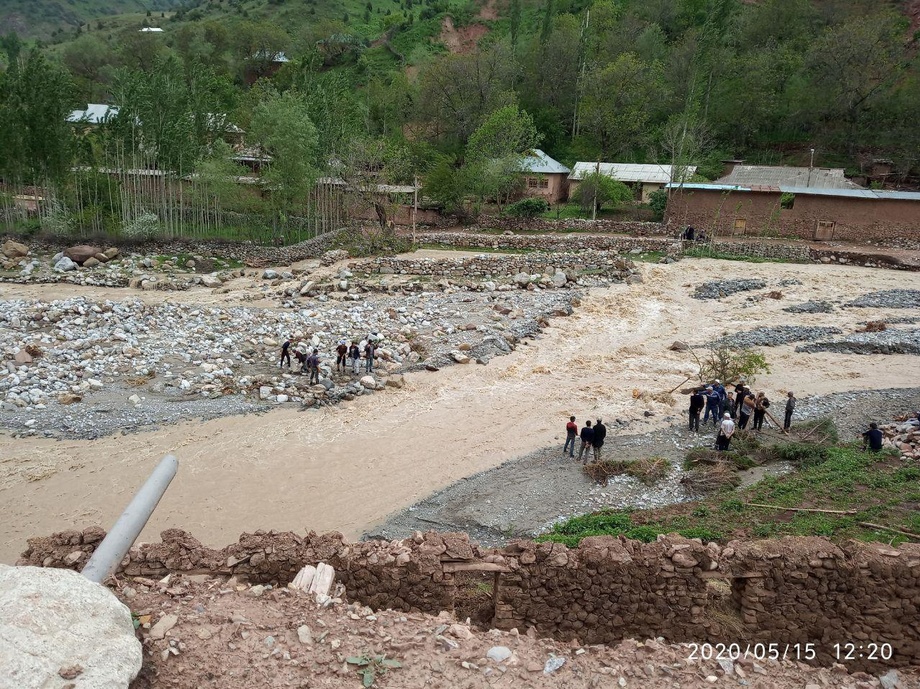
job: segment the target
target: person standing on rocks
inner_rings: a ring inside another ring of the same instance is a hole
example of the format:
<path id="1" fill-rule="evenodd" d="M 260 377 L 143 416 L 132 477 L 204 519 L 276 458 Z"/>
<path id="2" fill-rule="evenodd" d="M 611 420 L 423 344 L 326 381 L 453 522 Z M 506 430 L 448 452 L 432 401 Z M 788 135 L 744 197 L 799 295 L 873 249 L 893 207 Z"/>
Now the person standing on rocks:
<path id="1" fill-rule="evenodd" d="M 717 449 L 720 451 L 728 451 L 730 442 L 735 430 L 735 423 L 732 421 L 729 412 L 723 413 L 723 418 L 717 438 Z"/>
<path id="2" fill-rule="evenodd" d="M 351 360 L 353 374 L 358 376 L 359 370 L 361 353 L 358 346 L 352 339 L 348 352 L 349 357 Z"/>
<path id="3" fill-rule="evenodd" d="M 564 456 L 567 452 L 570 457 L 574 457 L 574 449 L 576 441 L 578 437 L 578 428 L 575 422 L 575 416 L 570 416 L 569 422 L 566 425 L 566 439 L 563 450 Z"/>
<path id="4" fill-rule="evenodd" d="M 712 389 L 719 395 L 718 407 L 717 408 L 718 418 L 722 418 L 723 414 L 726 410 L 727 393 L 725 388 L 719 379 L 716 379 Z"/>
<path id="5" fill-rule="evenodd" d="M 758 431 L 762 429 L 763 422 L 766 414 L 766 411 L 770 404 L 769 400 L 763 392 L 757 394 L 755 405 L 753 424 L 753 429 Z"/>
<path id="6" fill-rule="evenodd" d="M 372 373 L 376 347 L 374 342 L 370 338 L 364 348 L 365 360 L 366 358 L 365 367 L 365 373 Z"/>
<path id="7" fill-rule="evenodd" d="M 309 380 L 309 384 L 318 384 L 319 380 L 319 361 L 318 350 L 314 348 L 307 362 L 310 377 Z"/>
<path id="8" fill-rule="evenodd" d="M 593 429 L 592 445 L 595 464 L 601 462 L 601 453 L 607 430 L 603 424 L 601 418 L 598 418 Z"/>
<path id="9" fill-rule="evenodd" d="M 718 423 L 718 409 L 720 401 L 720 396 L 711 385 L 706 387 L 706 403 L 705 412 L 703 420 L 703 425 L 707 424 L 711 414 L 712 417 L 712 422 L 715 427 Z"/>
<path id="10" fill-rule="evenodd" d="M 691 394 L 689 412 L 689 430 L 699 432 L 700 416 L 705 405 L 705 398 L 701 391 L 697 389 Z"/>
<path id="11" fill-rule="evenodd" d="M 336 370 L 344 373 L 346 366 L 346 359 L 348 351 L 348 347 L 345 340 L 341 340 L 336 349 L 337 356 L 336 363 Z"/>
<path id="12" fill-rule="evenodd" d="M 734 419 L 739 413 L 744 399 L 748 391 L 746 388 L 743 380 L 740 380 L 735 386 L 733 408 L 731 412 Z"/>
<path id="13" fill-rule="evenodd" d="M 787 401 L 785 407 L 784 430 L 788 432 L 791 427 L 791 420 L 795 407 L 797 401 L 792 391 L 787 392 Z"/>
<path id="14" fill-rule="evenodd" d="M 281 352 L 281 357 L 280 361 L 279 368 L 283 368 L 286 359 L 287 365 L 290 370 L 291 366 L 291 358 L 290 356 L 291 340 L 289 336 L 282 345 Z"/>
<path id="15" fill-rule="evenodd" d="M 727 397 L 725 406 L 725 410 L 729 413 L 731 418 L 734 420 L 736 416 L 736 406 L 733 392 L 727 392 Z"/>
<path id="16" fill-rule="evenodd" d="M 592 448 L 593 438 L 593 429 L 591 428 L 592 422 L 588 419 L 580 432 L 581 444 L 578 459 L 580 461 L 584 459 L 583 463 L 586 464 L 588 460 L 588 456 L 589 448 Z"/>
<path id="17" fill-rule="evenodd" d="M 754 398 L 750 390 L 746 390 L 743 398 L 740 402 L 739 417 L 738 428 L 745 429 L 749 421 L 750 417 L 754 412 L 755 406 Z"/>

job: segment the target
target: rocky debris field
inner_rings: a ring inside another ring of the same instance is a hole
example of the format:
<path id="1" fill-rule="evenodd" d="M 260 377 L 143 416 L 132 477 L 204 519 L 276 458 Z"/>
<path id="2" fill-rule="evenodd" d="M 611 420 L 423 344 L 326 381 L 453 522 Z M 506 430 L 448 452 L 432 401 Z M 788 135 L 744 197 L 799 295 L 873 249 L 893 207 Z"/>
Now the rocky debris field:
<path id="1" fill-rule="evenodd" d="M 317 405 L 402 385 L 400 371 L 422 367 L 435 368 L 456 363 L 487 362 L 491 357 L 511 351 L 518 339 L 536 334 L 544 317 L 571 312 L 572 293 L 516 291 L 502 293 L 426 292 L 404 296 L 380 296 L 359 302 L 330 299 L 297 310 L 247 307 L 207 307 L 182 303 L 146 303 L 138 299 L 98 301 L 85 297 L 50 302 L 9 300 L 0 316 L 0 348 L 9 356 L 0 372 L 0 391 L 7 424 L 24 432 L 87 437 L 74 416 L 78 408 L 98 399 L 102 405 L 93 414 L 114 414 L 116 427 L 127 428 L 189 416 L 210 415 L 205 405 L 188 405 L 192 400 L 221 399 L 220 413 L 253 410 L 253 403 Z M 374 373 L 365 376 L 363 360 L 358 374 L 336 372 L 334 348 L 341 339 L 363 340 L 371 334 L 380 341 Z M 280 345 L 288 336 L 320 350 L 320 383 L 313 385 L 295 370 L 278 369 Z"/>
<path id="2" fill-rule="evenodd" d="M 887 329 L 880 332 L 857 332 L 838 339 L 815 342 L 797 347 L 796 352 L 810 353 L 821 352 L 828 352 L 844 354 L 859 354 L 863 355 L 874 354 L 899 354 L 920 355 L 920 330 Z"/>
<path id="3" fill-rule="evenodd" d="M 920 290 L 906 289 L 894 289 L 874 292 L 863 295 L 852 301 L 847 303 L 846 306 L 864 308 L 920 308 Z"/>
<path id="4" fill-rule="evenodd" d="M 532 537 L 549 529 L 556 522 L 602 509 L 650 509 L 695 499 L 680 481 L 684 473 L 680 467 L 689 449 L 714 446 L 715 432 L 713 425 L 702 425 L 700 434 L 689 432 L 683 417 L 669 416 L 670 426 L 650 433 L 631 434 L 627 423 L 609 422 L 603 457 L 624 460 L 660 456 L 672 463 L 672 472 L 650 487 L 625 474 L 611 477 L 606 486 L 599 485 L 584 473 L 581 463 L 561 453 L 564 437 L 558 436 L 558 446 L 549 447 L 462 480 L 393 515 L 364 535 L 368 538 L 397 539 L 407 537 L 417 530 L 465 531 L 484 545 L 500 546 L 517 537 Z M 841 440 L 856 439 L 872 420 L 880 422 L 897 414 L 920 410 L 920 388 L 902 388 L 799 397 L 793 423 L 830 416 L 836 422 Z M 907 458 L 917 453 L 920 431 L 907 420 L 882 427 L 891 445 L 898 447 Z M 768 475 L 789 472 L 789 464 L 779 463 L 740 472 L 743 487 Z"/>
<path id="5" fill-rule="evenodd" d="M 767 284 L 766 281 L 759 279 L 730 279 L 732 280 L 710 281 L 702 284 L 696 287 L 693 293 L 694 298 L 703 300 L 708 299 L 719 299 L 736 293 L 766 288 Z"/>
<path id="6" fill-rule="evenodd" d="M 791 313 L 830 313 L 834 311 L 834 305 L 827 301 L 809 301 L 800 304 L 792 305 L 783 308 L 783 311 Z"/>
<path id="7" fill-rule="evenodd" d="M 811 341 L 820 339 L 844 332 L 839 328 L 835 327 L 805 326 L 785 326 L 760 327 L 745 331 L 720 339 L 716 344 L 732 347 L 751 347 L 764 346 L 771 347 L 801 341 Z"/>
<path id="8" fill-rule="evenodd" d="M 413 689 L 424 686 L 473 688 L 498 686 L 590 688 L 693 689 L 714 686 L 747 686 L 759 689 L 785 689 L 789 687 L 833 687 L 837 689 L 913 689 L 920 686 L 920 673 L 915 667 L 889 671 L 878 677 L 863 673 L 850 674 L 842 664 L 823 669 L 788 660 L 710 659 L 691 658 L 693 647 L 688 644 L 669 644 L 662 639 L 626 640 L 614 645 L 582 645 L 577 639 L 566 643 L 537 637 L 533 630 L 482 630 L 445 612 L 437 616 L 367 608 L 340 596 L 319 607 L 311 596 L 298 590 L 245 583 L 219 577 L 170 575 L 160 582 L 140 577 L 122 580 L 114 592 L 132 611 L 139 624 L 137 634 L 143 645 L 143 667 L 131 689 L 199 689 L 205 687 L 320 687 L 348 689 L 371 685 L 387 689 Z"/>

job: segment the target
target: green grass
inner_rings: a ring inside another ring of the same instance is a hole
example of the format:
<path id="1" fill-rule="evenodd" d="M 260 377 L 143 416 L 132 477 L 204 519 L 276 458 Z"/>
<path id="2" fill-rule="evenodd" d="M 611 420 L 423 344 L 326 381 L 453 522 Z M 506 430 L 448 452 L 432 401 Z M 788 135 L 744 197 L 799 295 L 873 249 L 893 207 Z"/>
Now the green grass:
<path id="1" fill-rule="evenodd" d="M 694 247 L 683 250 L 683 256 L 687 257 L 704 258 L 710 258 L 724 260 L 741 261 L 751 263 L 804 263 L 809 261 L 777 258 L 771 258 L 726 252 L 721 251 L 707 247 Z"/>
<path id="2" fill-rule="evenodd" d="M 915 508 L 920 496 L 920 468 L 904 465 L 896 453 L 869 453 L 854 445 L 825 447 L 819 462 L 814 452 L 805 453 L 797 469 L 788 475 L 767 477 L 747 489 L 656 510 L 626 512 L 609 510 L 573 518 L 556 525 L 537 540 L 559 541 L 573 547 L 585 536 L 612 535 L 648 541 L 660 534 L 676 532 L 689 538 L 696 537 L 723 542 L 736 537 L 824 536 L 837 541 L 852 538 L 869 541 L 899 543 L 909 539 L 896 534 L 861 526 L 859 522 L 870 522 L 913 533 L 920 533 L 920 515 Z M 813 512 L 798 512 L 752 507 L 749 502 L 786 507 L 839 510 L 856 510 L 855 514 L 829 514 Z"/>

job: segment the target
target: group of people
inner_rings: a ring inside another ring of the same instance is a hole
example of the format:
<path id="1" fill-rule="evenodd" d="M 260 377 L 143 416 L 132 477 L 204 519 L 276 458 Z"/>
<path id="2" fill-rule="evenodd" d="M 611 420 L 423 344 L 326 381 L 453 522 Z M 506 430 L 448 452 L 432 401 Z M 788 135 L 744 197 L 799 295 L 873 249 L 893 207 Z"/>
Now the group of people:
<path id="1" fill-rule="evenodd" d="M 607 430 L 603 423 L 601 418 L 597 418 L 593 426 L 591 419 L 586 421 L 580 432 L 577 425 L 575 416 L 571 416 L 566 426 L 566 439 L 563 450 L 563 456 L 567 453 L 574 458 L 574 453 L 576 442 L 581 439 L 578 460 L 585 464 L 593 457 L 593 462 L 600 462 L 602 449 Z"/>
<path id="2" fill-rule="evenodd" d="M 359 374 L 361 360 L 363 352 L 365 373 L 373 373 L 374 360 L 377 356 L 377 342 L 372 336 L 360 342 L 340 340 L 335 350 L 336 354 L 336 370 L 344 373 L 350 368 L 355 376 Z M 294 346 L 290 336 L 282 345 L 279 367 L 283 369 L 286 362 L 288 368 L 292 369 L 291 356 L 292 351 L 300 366 L 300 374 L 308 373 L 310 377 L 309 384 L 319 383 L 319 366 L 320 360 L 318 348 L 309 348 L 303 341 Z"/>
<path id="3" fill-rule="evenodd" d="M 689 408 L 689 430 L 699 432 L 700 424 L 700 415 L 703 414 L 702 424 L 706 425 L 711 417 L 713 426 L 718 426 L 717 445 L 718 450 L 727 450 L 736 429 L 746 429 L 750 423 L 753 430 L 761 430 L 771 402 L 764 392 L 754 393 L 742 380 L 735 384 L 734 391 L 728 391 L 718 378 L 713 384 L 697 389 L 691 394 Z M 797 399 L 791 390 L 787 394 L 783 427 L 785 431 L 789 431 Z"/>

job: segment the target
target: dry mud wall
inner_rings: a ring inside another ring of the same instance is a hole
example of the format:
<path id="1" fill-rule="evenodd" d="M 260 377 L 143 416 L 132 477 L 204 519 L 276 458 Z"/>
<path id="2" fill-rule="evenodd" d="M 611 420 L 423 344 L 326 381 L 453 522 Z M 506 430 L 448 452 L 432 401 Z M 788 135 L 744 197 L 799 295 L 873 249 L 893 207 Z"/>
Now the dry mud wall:
<path id="1" fill-rule="evenodd" d="M 591 537 L 572 550 L 560 544 L 516 541 L 501 549 L 482 549 L 464 534 L 420 533 L 404 541 L 348 543 L 339 533 L 298 535 L 290 532 L 259 532 L 241 535 L 239 542 L 218 550 L 205 547 L 184 531 L 173 529 L 163 532 L 161 543 L 134 546 L 118 570 L 128 576 L 161 577 L 171 572 L 237 575 L 255 583 L 286 584 L 304 564 L 331 563 L 349 598 L 374 607 L 433 613 L 453 609 L 458 596 L 458 571 L 493 572 L 494 626 L 505 629 L 534 627 L 540 635 L 589 643 L 608 643 L 629 637 L 739 644 L 741 652 L 757 643 L 806 661 L 810 648 L 817 663 L 838 662 L 835 644 L 861 646 L 846 663 L 847 668 L 871 671 L 920 662 L 920 544 L 904 544 L 897 548 L 851 541 L 838 546 L 822 538 L 789 538 L 766 541 L 733 541 L 723 547 L 671 535 L 649 544 L 612 537 Z M 104 535 L 102 529 L 92 528 L 32 539 L 19 564 L 81 569 Z M 867 657 L 869 644 L 890 644 L 891 659 Z"/>

